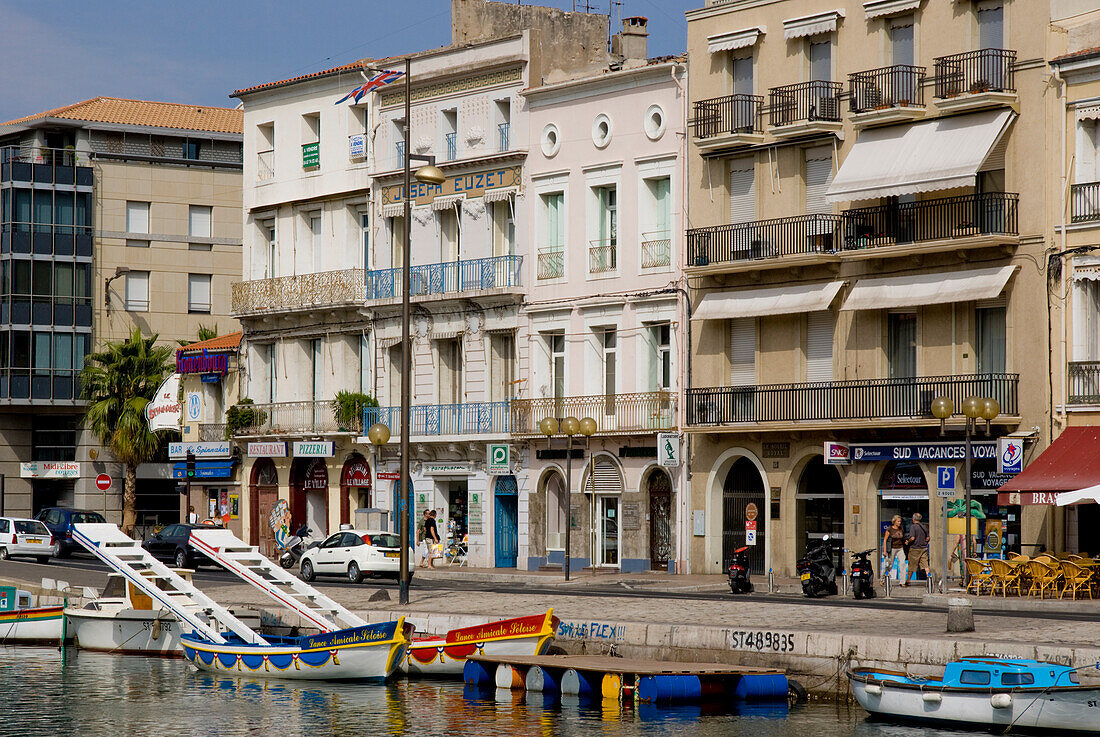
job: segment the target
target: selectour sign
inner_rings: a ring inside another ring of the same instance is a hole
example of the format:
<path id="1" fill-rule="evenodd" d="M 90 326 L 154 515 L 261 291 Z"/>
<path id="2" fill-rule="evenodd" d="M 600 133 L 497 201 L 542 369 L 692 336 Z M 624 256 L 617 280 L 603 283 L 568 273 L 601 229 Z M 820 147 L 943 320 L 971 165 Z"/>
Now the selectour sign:
<path id="1" fill-rule="evenodd" d="M 431 203 L 438 197 L 465 195 L 469 197 L 481 197 L 485 190 L 520 186 L 521 180 L 520 167 L 516 166 L 483 172 L 450 176 L 443 184 L 438 185 L 415 182 L 411 184 L 414 205 L 423 205 Z M 382 205 L 395 204 L 404 202 L 402 184 L 382 188 Z"/>
<path id="2" fill-rule="evenodd" d="M 858 462 L 869 462 L 895 460 L 920 461 L 941 461 L 964 460 L 966 453 L 965 443 L 940 443 L 876 444 L 850 444 L 851 460 Z M 972 459 L 995 459 L 997 451 L 997 445 L 995 441 L 972 442 Z"/>

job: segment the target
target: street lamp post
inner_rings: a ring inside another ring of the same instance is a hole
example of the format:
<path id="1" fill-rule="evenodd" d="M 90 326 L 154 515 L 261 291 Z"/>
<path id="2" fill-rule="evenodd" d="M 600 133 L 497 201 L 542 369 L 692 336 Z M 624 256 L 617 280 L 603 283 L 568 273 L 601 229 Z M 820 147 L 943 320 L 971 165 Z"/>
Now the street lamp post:
<path id="1" fill-rule="evenodd" d="M 560 431 L 567 438 L 566 457 L 565 525 L 564 575 L 567 582 L 570 578 L 571 554 L 570 556 L 572 523 L 571 514 L 571 463 L 573 444 L 573 435 L 582 434 L 586 439 L 595 433 L 597 426 L 594 419 L 586 417 L 578 421 L 575 417 L 569 416 L 560 421 L 553 417 L 547 417 L 540 421 L 539 428 L 542 433 L 547 436 L 549 448 L 551 441 L 551 437 Z"/>
<path id="2" fill-rule="evenodd" d="M 971 476 L 972 438 L 978 421 L 985 419 L 985 434 L 989 434 L 991 421 L 1000 414 L 1000 404 L 995 398 L 970 396 L 963 400 L 961 409 L 965 418 L 964 483 L 965 526 L 964 531 L 964 559 L 973 557 L 973 537 L 971 533 L 972 519 L 972 480 Z M 933 416 L 940 420 L 943 435 L 945 420 L 954 413 L 954 404 L 950 397 L 938 397 L 932 401 L 931 408 Z M 944 531 L 942 547 L 944 574 L 943 588 L 946 588 L 947 556 L 947 505 L 944 499 L 943 506 L 943 519 Z M 964 561 L 963 568 L 964 583 L 970 578 Z"/>

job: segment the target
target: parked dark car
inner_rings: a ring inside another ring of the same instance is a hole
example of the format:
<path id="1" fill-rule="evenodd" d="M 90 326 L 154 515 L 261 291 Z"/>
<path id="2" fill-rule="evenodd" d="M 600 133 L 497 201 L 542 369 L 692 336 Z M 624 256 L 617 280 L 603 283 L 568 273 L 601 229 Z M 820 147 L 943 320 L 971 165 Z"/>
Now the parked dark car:
<path id="1" fill-rule="evenodd" d="M 168 525 L 159 532 L 154 533 L 142 542 L 142 547 L 155 557 L 171 564 L 178 568 L 194 568 L 201 564 L 214 564 L 205 554 L 197 551 L 189 545 L 189 540 L 192 529 L 210 529 L 213 525 L 178 523 Z"/>
<path id="2" fill-rule="evenodd" d="M 35 518 L 43 522 L 50 531 L 56 542 L 55 557 L 62 558 L 69 556 L 72 552 L 82 549 L 79 543 L 74 542 L 72 538 L 73 523 L 103 523 L 107 520 L 99 512 L 59 507 L 48 507 L 42 509 Z"/>

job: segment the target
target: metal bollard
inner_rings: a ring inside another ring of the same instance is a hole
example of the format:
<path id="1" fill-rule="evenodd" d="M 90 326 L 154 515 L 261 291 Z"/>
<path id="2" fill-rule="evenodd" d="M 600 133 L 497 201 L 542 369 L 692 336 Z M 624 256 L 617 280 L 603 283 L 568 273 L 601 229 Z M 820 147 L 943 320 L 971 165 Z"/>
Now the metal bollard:
<path id="1" fill-rule="evenodd" d="M 846 597 L 849 591 L 849 581 L 850 577 L 847 571 L 842 571 L 843 587 L 843 595 Z"/>
<path id="2" fill-rule="evenodd" d="M 929 574 L 926 579 L 927 585 L 927 594 L 933 594 L 935 589 L 935 583 L 933 574 Z"/>
<path id="3" fill-rule="evenodd" d="M 774 576 L 773 569 L 769 568 L 768 575 L 768 587 L 769 593 L 774 593 L 775 591 Z"/>
<path id="4" fill-rule="evenodd" d="M 885 598 L 890 598 L 891 594 L 891 578 L 889 574 L 885 577 L 884 588 L 884 594 Z"/>

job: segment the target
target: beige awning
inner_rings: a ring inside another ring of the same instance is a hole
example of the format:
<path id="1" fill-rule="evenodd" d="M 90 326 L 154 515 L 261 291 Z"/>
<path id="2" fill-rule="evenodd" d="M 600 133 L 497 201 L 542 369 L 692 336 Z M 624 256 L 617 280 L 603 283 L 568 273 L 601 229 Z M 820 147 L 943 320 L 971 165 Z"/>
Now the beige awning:
<path id="1" fill-rule="evenodd" d="M 917 10 L 920 5 L 922 0 L 868 0 L 863 3 L 864 12 L 866 21 L 876 18 L 902 14 Z"/>
<path id="2" fill-rule="evenodd" d="M 1100 120 L 1100 105 L 1096 104 L 1092 104 L 1075 107 L 1075 117 L 1077 121 L 1086 120 Z"/>
<path id="3" fill-rule="evenodd" d="M 483 196 L 484 203 L 490 203 L 507 200 L 512 197 L 517 195 L 518 191 L 518 187 L 506 187 L 502 188 L 498 188 L 485 190 Z"/>
<path id="4" fill-rule="evenodd" d="M 449 209 L 457 205 L 467 198 L 465 194 L 458 195 L 440 196 L 435 198 L 431 203 L 431 210 L 438 211 Z"/>
<path id="5" fill-rule="evenodd" d="M 382 218 L 402 217 L 404 214 L 404 203 L 399 203 L 397 204 L 390 204 L 382 206 Z"/>
<path id="6" fill-rule="evenodd" d="M 834 32 L 840 19 L 845 17 L 845 9 L 840 8 L 830 11 L 784 20 L 784 39 L 789 40 Z"/>
<path id="7" fill-rule="evenodd" d="M 991 299 L 1000 295 L 1017 266 L 987 268 L 868 279 L 860 279 L 851 289 L 842 306 L 842 310 L 857 310 L 886 309 Z"/>
<path id="8" fill-rule="evenodd" d="M 829 309 L 844 282 L 835 282 L 787 286 L 732 290 L 714 292 L 704 295 L 691 318 L 701 320 L 742 318 L 821 311 Z"/>
<path id="9" fill-rule="evenodd" d="M 1001 140 L 1015 116 L 1012 110 L 996 110 L 863 131 L 844 160 L 827 191 L 827 199 L 832 202 L 864 200 L 923 192 L 974 186 L 976 176 Z"/>
<path id="10" fill-rule="evenodd" d="M 762 35 L 766 33 L 766 26 L 758 26 L 727 33 L 708 36 L 708 53 L 715 53 L 735 50 L 754 46 Z"/>

